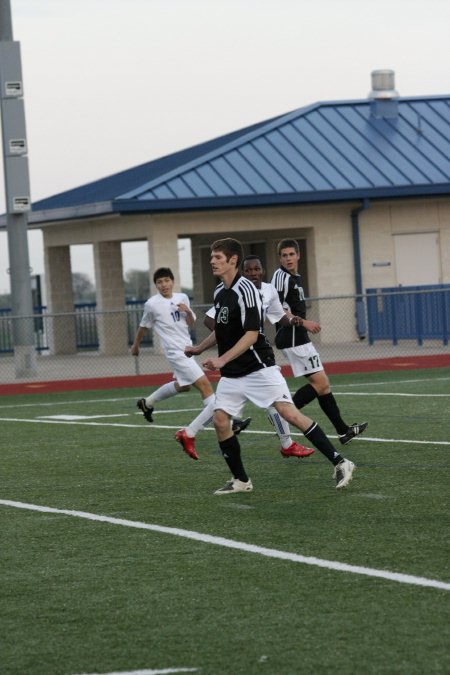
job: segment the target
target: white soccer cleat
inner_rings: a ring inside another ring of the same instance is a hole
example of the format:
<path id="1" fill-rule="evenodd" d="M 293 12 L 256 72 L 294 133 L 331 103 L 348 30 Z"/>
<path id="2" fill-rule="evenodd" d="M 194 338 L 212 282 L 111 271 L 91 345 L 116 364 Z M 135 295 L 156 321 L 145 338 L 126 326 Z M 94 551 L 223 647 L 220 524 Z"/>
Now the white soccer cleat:
<path id="1" fill-rule="evenodd" d="M 335 468 L 333 476 L 336 480 L 336 489 L 341 489 L 347 486 L 352 479 L 352 474 L 356 467 L 354 463 L 349 460 L 344 458 Z"/>
<path id="2" fill-rule="evenodd" d="M 235 493 L 242 492 L 250 492 L 254 489 L 252 483 L 250 479 L 246 482 L 241 481 L 234 478 L 228 481 L 224 487 L 220 488 L 214 492 L 215 495 L 219 495 Z"/>

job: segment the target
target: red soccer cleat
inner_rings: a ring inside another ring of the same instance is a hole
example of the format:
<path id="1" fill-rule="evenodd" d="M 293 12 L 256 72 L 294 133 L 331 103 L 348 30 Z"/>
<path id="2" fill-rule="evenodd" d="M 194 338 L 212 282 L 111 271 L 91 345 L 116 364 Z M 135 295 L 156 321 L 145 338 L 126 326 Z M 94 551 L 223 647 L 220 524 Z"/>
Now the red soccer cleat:
<path id="1" fill-rule="evenodd" d="M 195 438 L 188 437 L 185 429 L 181 429 L 175 433 L 175 439 L 180 443 L 185 453 L 195 460 L 200 459 L 195 449 Z"/>
<path id="2" fill-rule="evenodd" d="M 287 448 L 281 448 L 280 451 L 283 457 L 288 457 L 292 456 L 301 458 L 310 456 L 316 451 L 312 448 L 307 447 L 294 442 Z"/>

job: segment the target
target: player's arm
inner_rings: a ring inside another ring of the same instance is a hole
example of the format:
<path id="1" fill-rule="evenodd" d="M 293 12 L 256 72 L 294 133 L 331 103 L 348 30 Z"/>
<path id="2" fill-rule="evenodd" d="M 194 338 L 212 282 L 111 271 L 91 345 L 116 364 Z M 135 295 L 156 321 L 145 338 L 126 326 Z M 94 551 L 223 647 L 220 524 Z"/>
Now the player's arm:
<path id="1" fill-rule="evenodd" d="M 212 357 L 208 359 L 202 364 L 205 369 L 212 370 L 221 369 L 229 362 L 237 358 L 251 347 L 258 340 L 259 331 L 247 331 L 236 343 L 233 347 L 219 357 Z"/>
<path id="2" fill-rule="evenodd" d="M 279 325 L 283 327 L 290 326 L 302 326 L 309 332 L 316 334 L 321 331 L 321 327 L 319 323 L 305 319 L 303 319 L 299 316 L 295 316 L 287 312 L 286 312 L 283 318 L 278 321 Z"/>
<path id="3" fill-rule="evenodd" d="M 190 328 L 194 325 L 196 317 L 194 313 L 188 304 L 184 303 L 179 303 L 177 306 L 180 311 L 181 312 L 185 314 L 186 322 L 189 328 Z"/>
<path id="4" fill-rule="evenodd" d="M 130 350 L 132 355 L 137 356 L 139 355 L 139 352 L 140 344 L 143 338 L 147 331 L 147 327 L 140 326 L 137 332 L 133 343 Z"/>
<path id="5" fill-rule="evenodd" d="M 309 332 L 316 334 L 320 332 L 321 330 L 321 326 L 319 323 L 305 319 L 303 319 L 302 322 L 303 327 Z"/>
<path id="6" fill-rule="evenodd" d="M 214 331 L 215 329 L 215 309 L 213 305 L 206 313 L 204 318 L 204 322 L 205 327 L 209 329 L 210 331 Z"/>
<path id="7" fill-rule="evenodd" d="M 207 328 L 211 331 L 214 331 L 215 329 L 215 319 L 207 314 L 206 314 L 203 322 L 206 328 Z"/>
<path id="8" fill-rule="evenodd" d="M 184 352 L 186 356 L 198 355 L 216 344 L 216 338 L 214 330 L 212 333 L 205 338 L 202 342 L 197 345 L 189 345 L 185 347 Z"/>
<path id="9" fill-rule="evenodd" d="M 268 302 L 266 313 L 266 318 L 273 324 L 278 324 L 278 327 L 300 326 L 303 325 L 303 320 L 301 317 L 293 315 L 290 311 L 284 309 L 279 298 L 279 294 L 273 285 L 271 288 L 270 296 L 266 295 Z"/>
<path id="10" fill-rule="evenodd" d="M 285 313 L 277 322 L 280 327 L 299 326 L 303 326 L 303 320 L 300 316 L 295 316 L 289 313 Z"/>

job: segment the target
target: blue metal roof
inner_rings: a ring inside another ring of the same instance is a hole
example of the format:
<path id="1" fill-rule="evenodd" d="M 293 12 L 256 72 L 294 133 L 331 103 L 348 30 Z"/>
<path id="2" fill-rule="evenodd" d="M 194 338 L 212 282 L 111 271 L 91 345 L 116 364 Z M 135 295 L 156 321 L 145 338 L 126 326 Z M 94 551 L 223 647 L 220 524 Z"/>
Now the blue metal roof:
<path id="1" fill-rule="evenodd" d="M 398 113 L 395 117 L 374 117 L 371 100 L 318 103 L 258 124 L 36 203 L 32 207 L 38 220 L 52 220 L 59 212 L 59 217 L 76 217 L 91 212 L 148 212 L 190 209 L 315 202 L 421 195 L 450 194 L 450 95 L 397 99 Z"/>
<path id="2" fill-rule="evenodd" d="M 106 204 L 115 199 L 122 192 L 131 190 L 137 186 L 161 176 L 196 159 L 233 140 L 245 132 L 250 132 L 266 124 L 267 120 L 249 127 L 177 152 L 78 187 L 38 201 L 33 203 L 33 211 L 42 211 L 75 207 L 81 207 L 94 204 Z"/>

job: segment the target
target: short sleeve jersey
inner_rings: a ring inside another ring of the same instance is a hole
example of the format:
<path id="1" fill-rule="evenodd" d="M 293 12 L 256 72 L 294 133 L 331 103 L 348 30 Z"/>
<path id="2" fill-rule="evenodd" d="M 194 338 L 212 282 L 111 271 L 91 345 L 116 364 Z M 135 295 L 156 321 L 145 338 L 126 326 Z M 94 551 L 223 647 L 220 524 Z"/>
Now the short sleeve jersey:
<path id="1" fill-rule="evenodd" d="M 183 303 L 190 307 L 190 302 L 188 296 L 183 293 L 173 293 L 172 298 L 164 298 L 161 294 L 157 293 L 148 300 L 144 306 L 144 312 L 140 324 L 141 327 L 152 328 L 156 331 L 161 341 L 161 344 L 166 355 L 176 350 L 183 351 L 186 345 L 192 345 L 192 341 L 190 335 L 185 314 L 179 311 L 178 304 Z"/>
<path id="2" fill-rule="evenodd" d="M 302 318 L 306 318 L 306 306 L 303 288 L 301 285 L 301 275 L 291 275 L 286 269 L 281 266 L 274 274 L 271 282 L 278 293 L 279 299 L 283 307 L 288 310 L 294 315 Z M 276 343 L 278 348 L 287 348 L 301 345 L 309 343 L 310 339 L 306 330 L 303 326 L 293 327 L 283 327 L 277 326 L 278 329 Z"/>
<path id="3" fill-rule="evenodd" d="M 262 297 L 264 319 L 268 320 L 273 324 L 277 324 L 285 314 L 283 307 L 279 299 L 278 293 L 273 285 L 265 282 L 261 282 L 260 293 Z"/>
<path id="4" fill-rule="evenodd" d="M 261 282 L 261 288 L 258 289 L 262 302 L 263 320 L 268 319 L 272 324 L 276 324 L 283 317 L 285 313 L 279 299 L 277 291 L 272 284 Z M 214 319 L 216 313 L 214 305 L 206 312 L 206 316 Z"/>
<path id="5" fill-rule="evenodd" d="M 221 375 L 232 378 L 241 377 L 266 367 L 275 365 L 274 353 L 263 332 L 263 320 L 261 296 L 252 282 L 237 274 L 229 288 L 220 283 L 216 288 L 214 295 L 215 321 L 215 331 L 219 356 L 228 351 L 248 331 L 258 331 L 258 337 L 256 343 L 235 359 L 226 364 L 221 370 Z"/>

